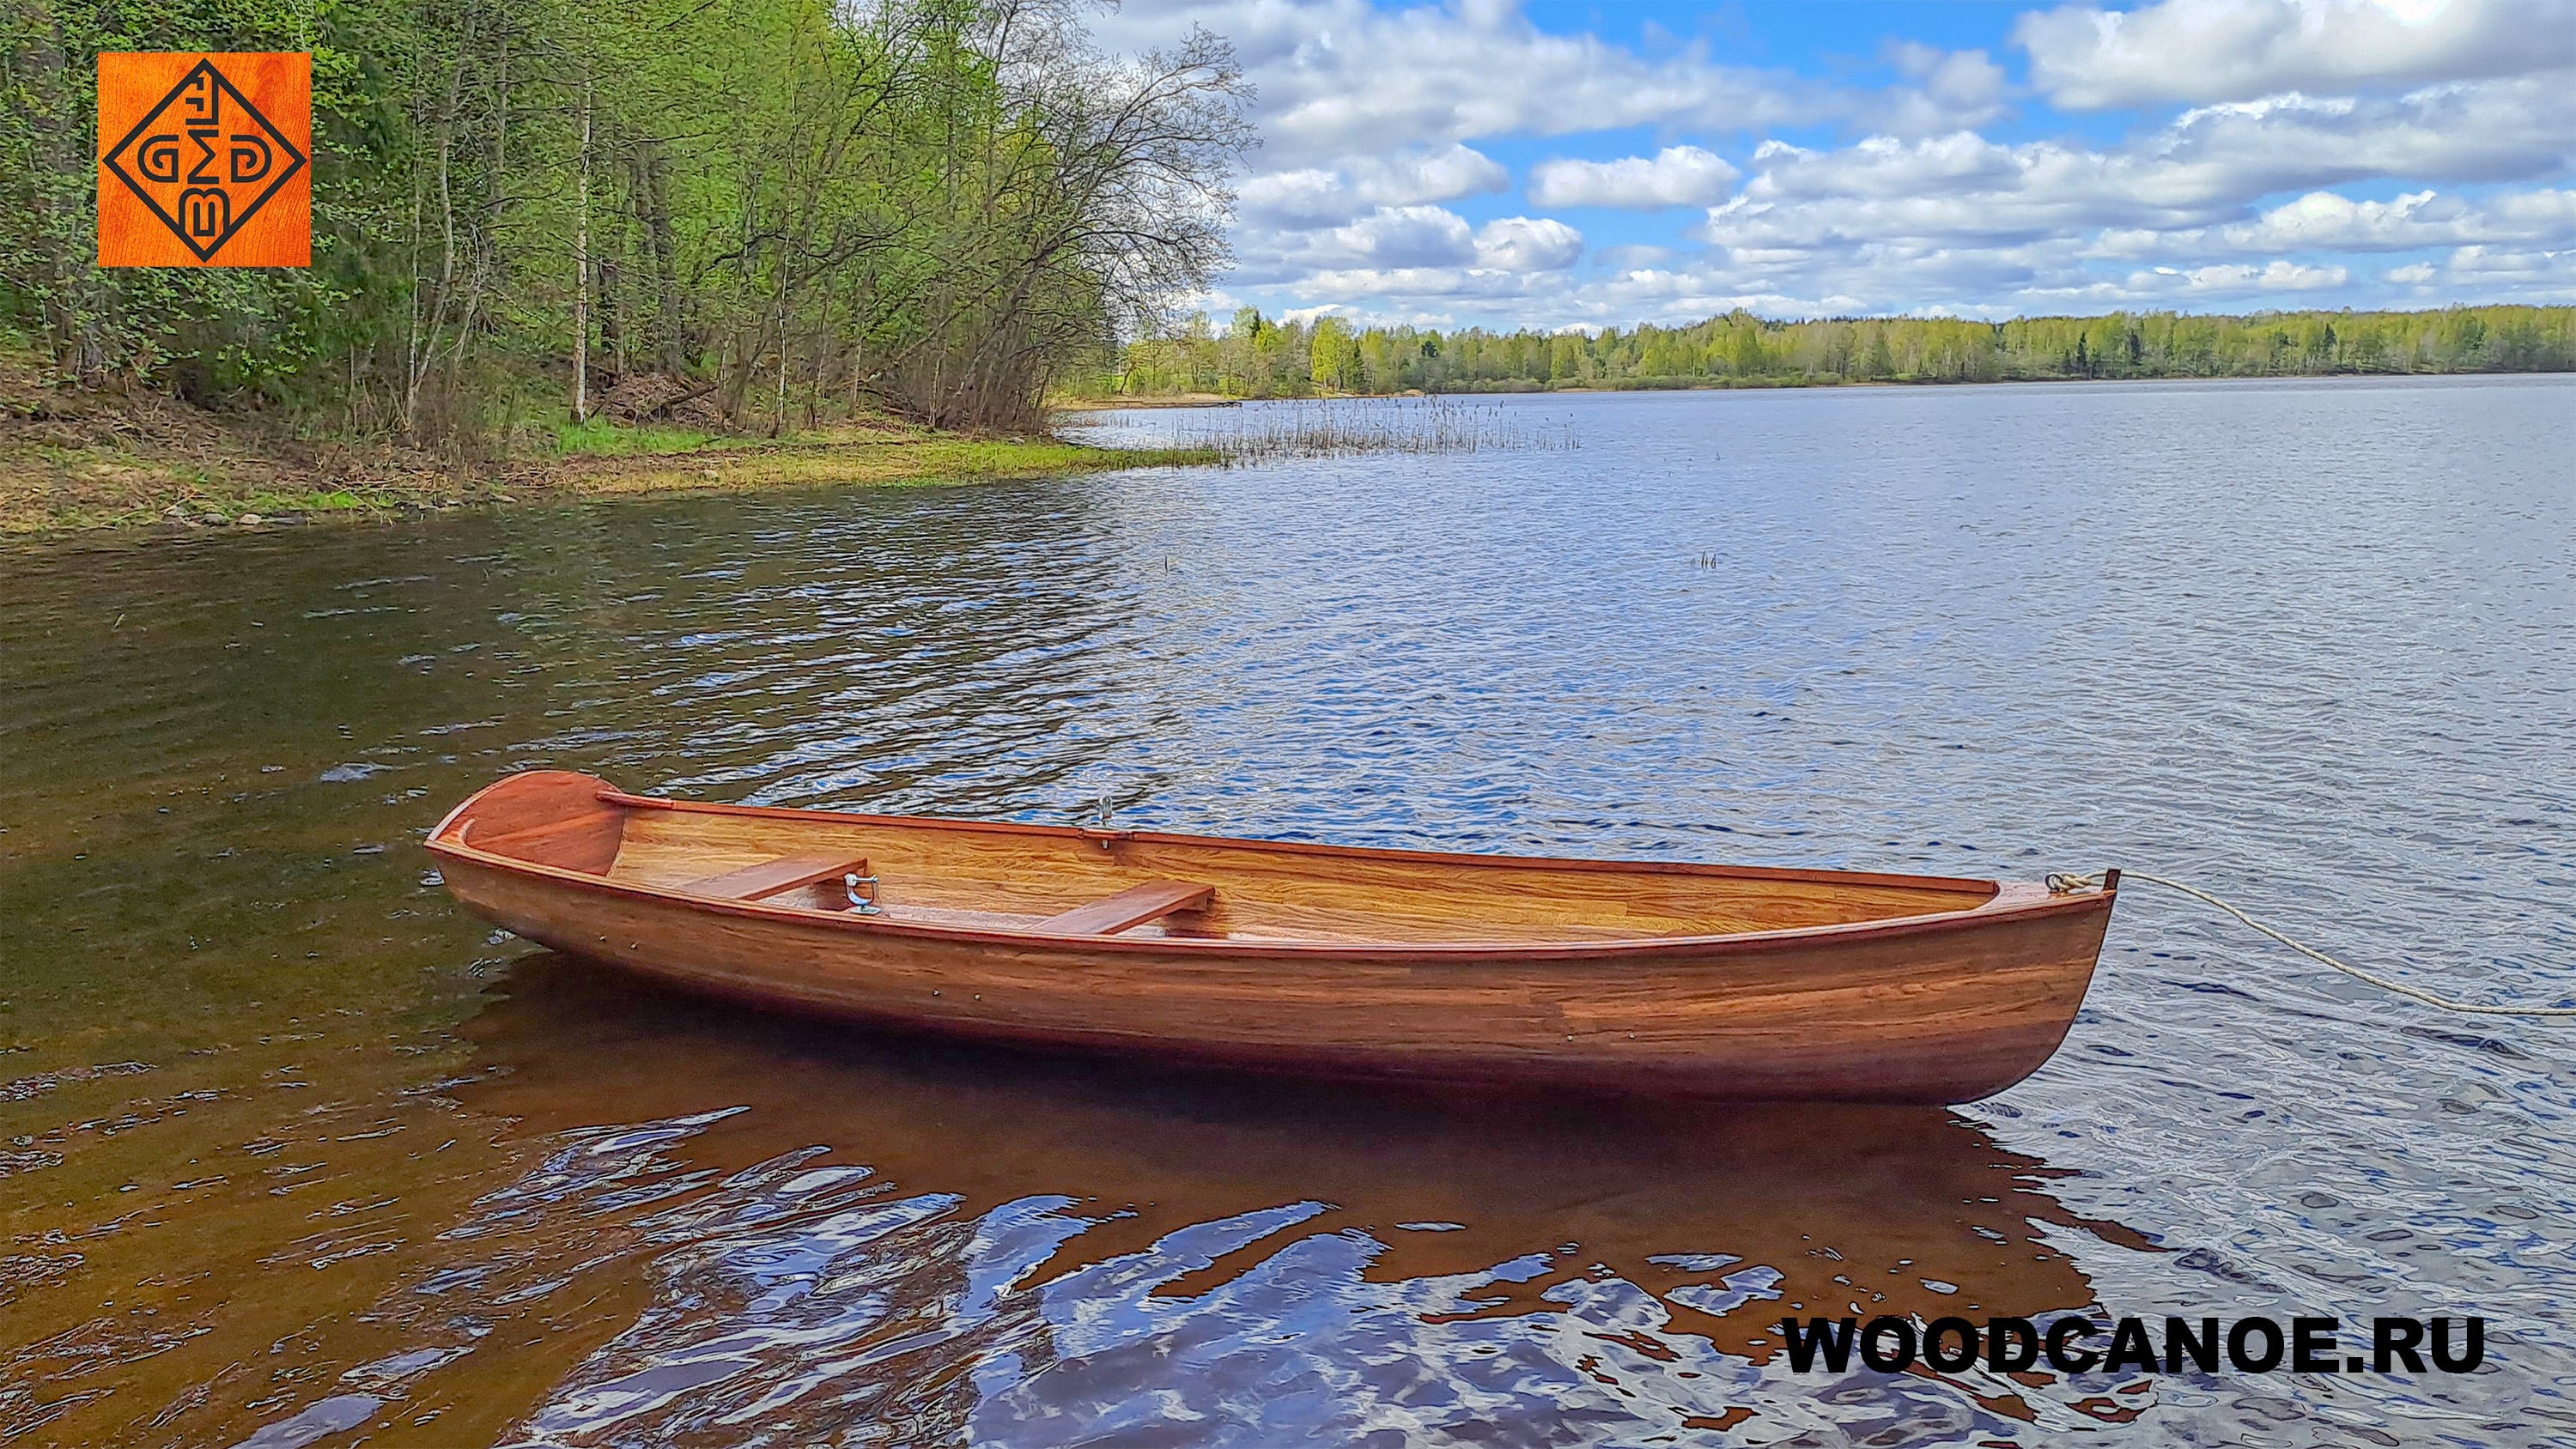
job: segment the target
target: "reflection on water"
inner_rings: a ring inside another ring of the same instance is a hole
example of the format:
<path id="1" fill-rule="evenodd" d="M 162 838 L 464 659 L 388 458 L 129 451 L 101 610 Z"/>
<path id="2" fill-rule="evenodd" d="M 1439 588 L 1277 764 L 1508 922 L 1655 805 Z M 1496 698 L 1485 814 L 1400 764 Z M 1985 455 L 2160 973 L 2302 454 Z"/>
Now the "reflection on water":
<path id="1" fill-rule="evenodd" d="M 866 1414 L 964 1426 L 975 1439 L 1055 1443 L 1139 1402 L 1186 1414 L 1208 1440 L 1275 1442 L 1301 1431 L 1345 1442 L 1387 1425 L 1547 1420 L 1575 1403 L 1602 1426 L 1672 1428 L 1719 1383 L 1753 1409 L 1777 1341 L 1774 1310 L 2041 1313 L 2089 1304 L 2089 1283 L 2045 1232 L 2053 1226 L 2144 1249 L 2129 1230 L 2079 1221 L 2045 1194 L 2046 1170 L 1943 1111 L 1836 1108 L 1670 1110 L 1471 1096 L 1425 1098 L 1123 1068 L 1090 1061 L 878 1040 L 648 994 L 552 957 L 514 967 L 500 1002 L 463 1027 L 488 1075 L 457 1098 L 562 1145 L 448 1236 L 481 1240 L 493 1263 L 443 1269 L 436 1296 L 508 1303 L 559 1284 L 570 1263 L 628 1276 L 649 1256 L 655 1301 L 555 1386 L 525 1426 L 538 1439 L 763 1423 L 821 1437 Z M 2032 1416 L 2013 1384 L 1981 1385 L 2009 1418 Z"/>
<path id="2" fill-rule="evenodd" d="M 0 1439 L 59 1444 L 885 1443 L 2053 1443 L 2079 1433 L 2186 1443 L 2556 1442 L 2568 1432 L 2569 1055 L 2554 1028 L 2441 1020 L 2317 972 L 2165 900 L 2124 898 L 2103 973 L 2064 1052 L 2028 1084 L 1964 1110 L 1675 1108 L 1292 1085 L 866 1036 L 649 993 L 494 935 L 449 907 L 416 840 L 446 805 L 506 769 L 550 765 L 704 798 L 1066 820 L 1107 792 L 1126 823 L 1364 843 L 2014 874 L 2124 862 L 2198 878 L 2319 939 L 2474 997 L 2564 994 L 2576 767 L 2559 742 L 2576 668 L 2575 498 L 2554 433 L 2569 386 L 2541 380 L 1514 399 L 1579 453 L 1330 461 L 1032 484 L 556 508 L 292 535 L 15 550 L 0 567 Z M 1791 1374 L 1772 1341 L 1781 1312 L 2055 1313 L 2487 1313 L 2490 1363 L 2469 1379 Z"/>

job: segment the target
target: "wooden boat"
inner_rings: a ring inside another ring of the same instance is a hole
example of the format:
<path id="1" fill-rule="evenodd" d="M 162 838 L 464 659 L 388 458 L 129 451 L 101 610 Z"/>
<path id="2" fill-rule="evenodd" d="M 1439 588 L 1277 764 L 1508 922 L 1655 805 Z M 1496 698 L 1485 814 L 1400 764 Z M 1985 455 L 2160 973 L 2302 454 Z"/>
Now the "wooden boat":
<path id="1" fill-rule="evenodd" d="M 2040 884 L 1846 872 L 1465 855 L 706 804 L 629 795 L 590 775 L 548 771 L 509 775 L 451 811 L 427 842 L 457 900 L 510 931 L 564 952 L 743 1001 L 944 1032 L 1309 1073 L 1496 1082 L 1655 1095 L 1947 1103 L 1993 1094 L 2037 1070 L 2067 1033 L 2097 961 L 2118 885 L 2059 894 Z"/>

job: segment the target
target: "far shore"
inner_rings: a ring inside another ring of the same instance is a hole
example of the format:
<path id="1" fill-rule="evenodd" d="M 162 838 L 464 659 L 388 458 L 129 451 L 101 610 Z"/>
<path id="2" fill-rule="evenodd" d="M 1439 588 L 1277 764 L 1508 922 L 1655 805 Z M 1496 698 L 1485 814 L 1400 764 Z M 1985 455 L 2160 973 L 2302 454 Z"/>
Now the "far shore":
<path id="1" fill-rule="evenodd" d="M 1112 396 L 1054 400 L 1049 405 L 1060 412 L 1098 412 L 1180 407 L 1229 406 L 1250 402 L 1396 401 L 1430 398 L 1469 400 L 1509 396 L 1632 395 L 1752 392 L 1874 390 L 1969 390 L 1989 388 L 2163 384 L 2229 384 L 2409 382 L 2483 380 L 2576 376 L 2563 368 L 2465 370 L 2292 372 L 2268 374 L 2169 374 L 2116 377 L 2002 377 L 1987 379 L 1913 378 L 1848 379 L 1832 374 L 1795 378 L 1713 378 L 1676 382 L 1573 381 L 1374 392 L 1314 391 L 1301 394 L 1231 397 L 1209 394 Z"/>

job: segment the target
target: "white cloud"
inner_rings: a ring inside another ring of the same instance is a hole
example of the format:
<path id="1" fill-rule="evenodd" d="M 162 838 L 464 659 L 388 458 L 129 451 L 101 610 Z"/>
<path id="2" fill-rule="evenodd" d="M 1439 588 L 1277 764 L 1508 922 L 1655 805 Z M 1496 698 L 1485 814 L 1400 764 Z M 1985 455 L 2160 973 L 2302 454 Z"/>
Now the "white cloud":
<path id="1" fill-rule="evenodd" d="M 1652 269 L 1672 260 L 1674 253 L 1670 247 L 1648 244 L 1622 244 L 1598 249 L 1594 254 L 1595 266 L 1614 271 L 1631 272 Z"/>
<path id="2" fill-rule="evenodd" d="M 1466 267 L 1371 268 L 1357 267 L 1315 272 L 1312 284 L 1345 297 L 1383 299 L 1354 311 L 1371 320 L 1411 312 L 1418 316 L 1427 303 L 1464 301 L 1508 305 L 1518 310 L 1533 299 L 1551 300 L 1565 293 L 1560 273 L 1517 273 L 1492 268 Z"/>
<path id="3" fill-rule="evenodd" d="M 2340 266 L 2313 266 L 2280 258 L 2259 267 L 2244 264 L 2203 266 L 2180 274 L 2182 281 L 2193 290 L 2232 293 L 2259 291 L 2310 291 L 2340 286 L 2348 280 L 2348 270 Z"/>
<path id="4" fill-rule="evenodd" d="M 1737 168 L 1714 153 L 1693 145 L 1667 147 L 1651 158 L 1632 157 L 1603 161 L 1557 159 L 1543 162 L 1532 168 L 1526 190 L 1531 201 L 1542 206 L 1591 206 L 1643 210 L 1707 204 L 1717 201 L 1738 174 Z"/>
<path id="5" fill-rule="evenodd" d="M 2479 245 L 2457 248 L 2442 263 L 2420 262 L 2394 268 L 2384 274 L 2386 281 L 2428 292 L 2442 291 L 2488 296 L 2507 294 L 2525 302 L 2576 302 L 2576 247 L 2553 250 L 2505 250 Z"/>
<path id="6" fill-rule="evenodd" d="M 2383 178 L 2420 181 L 2496 181 L 2539 178 L 2562 171 L 2576 145 L 2576 93 L 2566 77 L 2536 76 L 2425 89 L 2385 99 L 2311 98 L 2290 94 L 2255 103 L 2221 104 L 2183 113 L 2159 140 L 2177 166 L 2203 168 L 2214 187 L 2236 189 L 2245 196 L 2329 182 Z"/>
<path id="7" fill-rule="evenodd" d="M 2576 301 L 2576 248 L 2508 251 L 2484 246 L 2465 246 L 2454 251 L 2444 267 L 2446 279 L 2456 286 L 2472 286 L 2491 294 L 2510 288 L 2529 301 Z"/>
<path id="8" fill-rule="evenodd" d="M 1476 258 L 1476 240 L 1467 222 L 1453 212 L 1434 206 L 1381 207 L 1365 218 L 1335 229 L 1330 235 L 1349 257 L 1379 267 L 1404 269 L 1468 264 Z"/>
<path id="9" fill-rule="evenodd" d="M 1490 222 L 1475 234 L 1478 265 L 1513 272 L 1554 271 L 1571 266 L 1582 254 L 1584 243 L 1581 233 L 1560 221 L 1544 218 L 1510 217 Z"/>
<path id="10" fill-rule="evenodd" d="M 2542 68 L 2576 65 L 2576 6 L 2568 0 L 2159 0 L 2124 13 L 2078 4 L 2023 15 L 2015 25 L 2014 40 L 2028 52 L 2033 83 L 2057 105 L 2082 109 L 2178 101 L 2249 99 L 2288 90 L 2368 90 L 2523 74 Z"/>
<path id="11" fill-rule="evenodd" d="M 1337 172 L 1320 167 L 1255 175 L 1238 185 L 1238 215 L 1265 222 L 1291 226 L 1326 224 L 1348 219 L 1371 204 L 1359 200 Z"/>
<path id="12" fill-rule="evenodd" d="M 2099 150 L 2053 141 L 2002 144 L 1970 131 L 1913 141 L 1874 136 L 1846 148 L 1818 152 L 1768 141 L 1754 153 L 1758 170 L 1733 200 L 1710 210 L 1699 237 L 1725 246 L 1808 248 L 1900 240 L 1997 245 L 2105 232 L 2155 233 L 2251 221 L 2252 204 L 2265 195 L 2386 177 L 2423 181 L 2492 181 L 2548 174 L 2561 169 L 2576 132 L 2576 101 L 2564 90 L 2516 80 L 2366 102 L 2293 98 L 2199 108 L 2128 144 Z M 2517 202 L 2528 235 L 2562 224 L 2551 202 Z M 2292 214 L 2275 225 L 2287 230 L 2302 219 Z"/>
<path id="13" fill-rule="evenodd" d="M 1435 206 L 1385 207 L 1350 224 L 1332 229 L 1324 242 L 1297 250 L 1285 269 L 1300 285 L 1324 296 L 1396 293 L 1419 295 L 1520 295 L 1528 277 L 1565 270 L 1581 257 L 1585 240 L 1577 229 L 1550 218 L 1508 217 L 1474 228 L 1456 214 Z"/>
<path id="14" fill-rule="evenodd" d="M 1301 167 L 1402 146 L 1434 147 L 1484 137 L 1570 134 L 1623 127 L 1688 125 L 1706 131 L 1730 132 L 1828 119 L 1859 104 L 1852 94 L 1787 73 L 1722 64 L 1701 41 L 1651 57 L 1591 36 L 1542 32 L 1509 0 L 1473 0 L 1381 10 L 1363 0 L 1324 0 L 1302 5 L 1273 0 L 1218 0 L 1195 4 L 1135 4 L 1093 22 L 1110 47 L 1129 50 L 1165 43 L 1193 22 L 1232 40 L 1259 95 L 1257 118 L 1271 160 Z"/>
<path id="15" fill-rule="evenodd" d="M 1454 143 L 1440 148 L 1349 158 L 1337 168 L 1312 167 L 1254 175 L 1237 186 L 1241 215 L 1258 221 L 1296 226 L 1329 225 L 1347 221 L 1379 206 L 1406 206 L 1507 189 L 1511 176 L 1501 165 L 1474 149 Z"/>
<path id="16" fill-rule="evenodd" d="M 1362 157 L 1347 163 L 1356 191 L 1375 203 L 1392 205 L 1445 200 L 1508 189 L 1510 173 L 1490 158 L 1466 146 L 1454 143 L 1428 152 L 1400 154 L 1392 158 Z"/>
<path id="17" fill-rule="evenodd" d="M 2329 192 L 2313 192 L 2266 212 L 2253 223 L 2225 228 L 2221 236 L 2227 245 L 2248 251 L 2281 252 L 2300 250 L 2357 251 L 2410 250 L 2429 246 L 2483 243 L 2529 243 L 2576 238 L 2576 191 L 2548 189 L 2505 193 L 2482 205 L 2429 189 L 2386 201 L 2354 200 Z"/>
<path id="18" fill-rule="evenodd" d="M 1903 136 L 1930 135 L 1983 124 L 2006 114 L 2008 86 L 2004 71 L 1982 50 L 1951 52 L 1913 42 L 1896 42 L 1886 47 L 1890 64 L 1916 84 L 1889 88 L 1862 112 L 1877 131 Z"/>

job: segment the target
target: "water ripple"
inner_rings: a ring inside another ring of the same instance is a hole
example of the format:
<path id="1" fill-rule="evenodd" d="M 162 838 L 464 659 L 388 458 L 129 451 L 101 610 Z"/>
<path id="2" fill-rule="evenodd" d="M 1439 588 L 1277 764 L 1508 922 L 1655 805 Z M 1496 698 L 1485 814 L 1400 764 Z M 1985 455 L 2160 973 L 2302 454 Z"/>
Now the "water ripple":
<path id="1" fill-rule="evenodd" d="M 2004 874 L 2127 863 L 2192 880 L 2355 959 L 2472 999 L 2560 1001 L 2576 991 L 2576 762 L 2562 742 L 2576 687 L 2576 497 L 2559 439 L 2571 386 L 2548 378 L 1525 398 L 1503 404 L 1578 452 L 1362 457 L 1014 484 L 559 507 L 281 535 L 13 549 L 0 558 L 0 1045 L 1 1437 L 287 1446 L 369 1439 L 533 1443 L 2045 1443 L 2104 1431 L 2165 1444 L 2549 1443 L 2576 1431 L 2564 1224 L 2576 1217 L 2576 1073 L 2562 1028 L 2433 1018 L 2152 891 L 2129 892 L 2068 1047 L 2030 1082 L 1961 1114 L 1637 1109 L 1304 1089 L 895 1041 L 662 997 L 516 947 L 453 912 L 411 844 L 447 804 L 508 768 L 589 768 L 633 789 L 764 803 L 1064 821 L 1108 803 L 1123 824 L 1353 843 Z M 2489 1364 L 2468 1377 L 1790 1374 L 1775 1351 L 1780 1312 L 2488 1315 Z"/>

